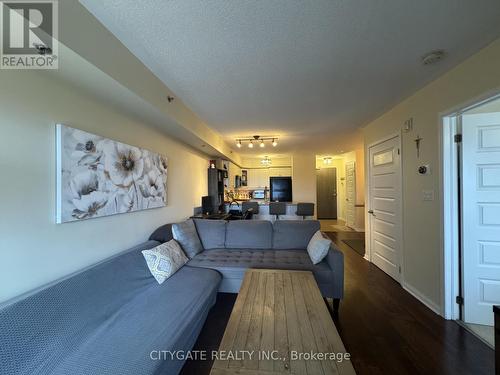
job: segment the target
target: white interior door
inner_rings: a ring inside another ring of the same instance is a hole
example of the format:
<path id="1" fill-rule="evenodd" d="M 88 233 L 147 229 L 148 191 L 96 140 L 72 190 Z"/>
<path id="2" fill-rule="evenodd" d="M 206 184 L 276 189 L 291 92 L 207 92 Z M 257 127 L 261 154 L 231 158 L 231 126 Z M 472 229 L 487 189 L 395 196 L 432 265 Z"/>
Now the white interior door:
<path id="1" fill-rule="evenodd" d="M 355 161 L 347 162 L 345 167 L 346 169 L 346 226 L 353 228 L 355 225 L 355 202 L 356 198 L 355 181 Z"/>
<path id="2" fill-rule="evenodd" d="M 462 163 L 463 176 L 462 183 L 462 197 L 463 217 L 462 222 L 463 244 L 463 282 L 464 304 L 464 321 L 471 323 L 489 325 L 493 325 L 493 318 L 492 305 L 500 305 L 500 113 L 466 115 L 462 117 L 463 150 Z"/>
<path id="3" fill-rule="evenodd" d="M 370 255 L 371 261 L 377 266 L 396 280 L 400 282 L 401 246 L 401 188 L 400 139 L 398 136 L 370 147 L 369 152 L 369 203 Z"/>

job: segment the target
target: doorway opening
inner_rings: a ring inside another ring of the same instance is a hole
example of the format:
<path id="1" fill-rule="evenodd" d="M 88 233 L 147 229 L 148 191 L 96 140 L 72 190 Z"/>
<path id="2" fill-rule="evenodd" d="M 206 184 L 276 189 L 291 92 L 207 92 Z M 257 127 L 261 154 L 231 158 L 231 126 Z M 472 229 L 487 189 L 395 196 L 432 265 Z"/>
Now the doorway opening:
<path id="1" fill-rule="evenodd" d="M 443 117 L 442 140 L 443 194 L 443 212 L 444 278 L 445 318 L 456 320 L 489 345 L 494 348 L 493 305 L 500 305 L 500 96 L 497 95 Z"/>

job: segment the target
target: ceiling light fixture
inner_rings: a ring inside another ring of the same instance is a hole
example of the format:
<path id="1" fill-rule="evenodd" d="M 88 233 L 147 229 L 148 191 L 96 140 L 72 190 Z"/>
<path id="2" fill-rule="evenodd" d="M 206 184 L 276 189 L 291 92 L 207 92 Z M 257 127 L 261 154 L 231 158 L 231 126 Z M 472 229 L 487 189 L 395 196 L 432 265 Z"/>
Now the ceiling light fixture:
<path id="1" fill-rule="evenodd" d="M 323 157 L 323 163 L 327 165 L 333 164 L 332 163 L 332 157 Z"/>
<path id="2" fill-rule="evenodd" d="M 262 137 L 258 135 L 253 135 L 255 136 L 236 138 L 235 141 L 237 148 L 241 148 L 243 143 L 248 142 L 248 146 L 249 148 L 253 148 L 254 146 L 254 142 L 257 142 L 260 148 L 264 148 L 266 146 L 266 142 L 268 141 L 273 145 L 271 146 L 276 147 L 278 144 L 278 137 L 274 136 L 270 136 Z"/>
<path id="3" fill-rule="evenodd" d="M 267 156 L 266 156 L 261 160 L 261 164 L 264 166 L 270 166 L 272 163 L 271 159 Z"/>

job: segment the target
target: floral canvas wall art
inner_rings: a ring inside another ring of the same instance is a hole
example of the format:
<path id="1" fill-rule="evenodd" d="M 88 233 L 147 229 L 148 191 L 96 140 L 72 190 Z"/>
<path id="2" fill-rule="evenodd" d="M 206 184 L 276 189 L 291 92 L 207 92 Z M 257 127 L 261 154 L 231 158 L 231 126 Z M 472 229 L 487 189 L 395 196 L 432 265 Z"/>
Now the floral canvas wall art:
<path id="1" fill-rule="evenodd" d="M 128 145 L 60 124 L 56 124 L 57 148 L 57 214 L 56 221 L 60 223 L 81 220 L 110 215 L 166 206 L 167 157 L 154 152 Z"/>

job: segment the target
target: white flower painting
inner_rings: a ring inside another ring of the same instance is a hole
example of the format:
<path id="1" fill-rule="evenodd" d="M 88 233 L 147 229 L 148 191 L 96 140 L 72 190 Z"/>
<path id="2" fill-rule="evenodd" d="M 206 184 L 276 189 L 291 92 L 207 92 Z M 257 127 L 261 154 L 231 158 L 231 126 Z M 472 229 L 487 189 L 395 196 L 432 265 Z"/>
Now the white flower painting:
<path id="1" fill-rule="evenodd" d="M 162 155 L 143 149 L 121 143 L 63 125 L 56 125 L 57 147 L 57 222 L 61 223 L 166 206 L 167 158 Z"/>

